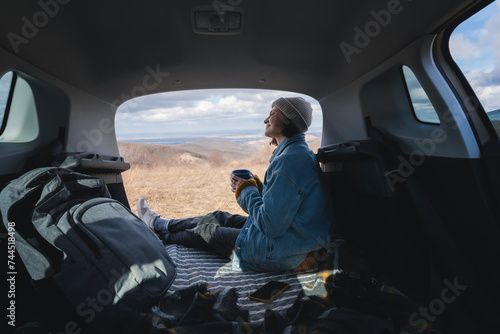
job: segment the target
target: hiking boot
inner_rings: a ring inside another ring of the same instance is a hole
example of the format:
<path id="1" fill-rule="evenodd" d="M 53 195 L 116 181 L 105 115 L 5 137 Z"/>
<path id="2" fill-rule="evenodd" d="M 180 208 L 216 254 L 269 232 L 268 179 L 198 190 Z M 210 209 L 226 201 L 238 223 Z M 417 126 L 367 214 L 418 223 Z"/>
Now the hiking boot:
<path id="1" fill-rule="evenodd" d="M 152 211 L 147 204 L 146 200 L 143 198 L 139 198 L 137 202 L 137 209 L 139 217 L 143 220 L 150 229 L 154 231 L 154 223 L 157 218 L 161 216 Z"/>

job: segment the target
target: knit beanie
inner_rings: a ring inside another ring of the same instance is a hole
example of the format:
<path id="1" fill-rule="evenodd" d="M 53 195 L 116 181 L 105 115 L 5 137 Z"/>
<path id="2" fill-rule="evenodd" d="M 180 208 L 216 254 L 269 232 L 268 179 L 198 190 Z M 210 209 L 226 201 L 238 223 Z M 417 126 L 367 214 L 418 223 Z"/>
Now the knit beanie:
<path id="1" fill-rule="evenodd" d="M 301 97 L 291 97 L 285 98 L 281 97 L 271 104 L 274 105 L 279 109 L 280 109 L 287 119 L 289 120 L 298 128 L 301 133 L 305 133 L 308 129 L 311 124 L 312 120 L 312 108 L 309 102 Z"/>

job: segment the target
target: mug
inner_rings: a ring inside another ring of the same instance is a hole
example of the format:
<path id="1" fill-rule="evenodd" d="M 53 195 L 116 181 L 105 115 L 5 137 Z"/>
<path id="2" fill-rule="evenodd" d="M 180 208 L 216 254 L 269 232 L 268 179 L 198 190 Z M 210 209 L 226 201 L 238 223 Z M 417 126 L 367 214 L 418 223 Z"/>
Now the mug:
<path id="1" fill-rule="evenodd" d="M 236 169 L 238 170 L 234 170 L 230 173 L 241 178 L 246 179 L 246 180 L 251 178 L 251 171 L 246 169 Z"/>

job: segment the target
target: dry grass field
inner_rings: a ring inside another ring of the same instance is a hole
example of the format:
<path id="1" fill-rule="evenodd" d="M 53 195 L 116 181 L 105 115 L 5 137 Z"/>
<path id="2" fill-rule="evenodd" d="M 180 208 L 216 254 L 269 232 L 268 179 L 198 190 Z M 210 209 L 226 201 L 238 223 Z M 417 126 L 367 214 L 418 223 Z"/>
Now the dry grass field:
<path id="1" fill-rule="evenodd" d="M 226 211 L 237 214 L 245 214 L 237 204 L 233 193 L 230 189 L 229 183 L 230 171 L 242 168 L 248 169 L 263 178 L 273 149 L 266 141 L 241 144 L 224 141 L 198 141 L 194 150 L 192 144 L 174 145 L 176 146 L 128 143 L 119 142 L 120 154 L 132 165 L 131 169 L 122 174 L 128 198 L 132 211 L 136 212 L 136 203 L 138 198 L 142 197 L 146 198 L 151 209 L 166 218 L 181 218 L 202 215 L 217 210 Z M 308 137 L 308 143 L 315 153 L 319 145 L 319 137 Z"/>

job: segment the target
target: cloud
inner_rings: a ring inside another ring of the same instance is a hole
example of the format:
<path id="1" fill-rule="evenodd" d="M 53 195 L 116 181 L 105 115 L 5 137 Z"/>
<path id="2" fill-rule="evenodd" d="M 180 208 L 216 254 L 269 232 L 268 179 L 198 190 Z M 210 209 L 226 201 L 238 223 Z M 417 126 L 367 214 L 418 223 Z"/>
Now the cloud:
<path id="1" fill-rule="evenodd" d="M 499 9 L 500 5 L 491 4 L 478 13 L 461 24 L 457 29 L 450 39 L 450 50 L 455 60 L 471 85 L 486 111 L 492 111 L 500 108 L 500 101 L 499 97 L 500 89 L 500 37 L 500 13 Z"/>
<path id="2" fill-rule="evenodd" d="M 498 59 L 500 59 L 500 36 L 498 32 L 500 31 L 500 12 L 491 17 L 485 24 L 485 28 L 487 32 L 487 40 L 491 40 L 492 44 L 491 45 L 494 54 L 496 58 L 498 64 Z"/>
<path id="3" fill-rule="evenodd" d="M 425 103 L 428 101 L 428 97 L 424 90 L 420 85 L 419 83 L 416 83 L 420 86 L 416 87 L 412 87 L 408 89 L 410 89 L 410 95 L 415 102 L 424 103 Z"/>
<path id="4" fill-rule="evenodd" d="M 321 109 L 317 101 L 304 95 L 278 91 L 242 89 L 214 89 L 210 90 L 182 91 L 158 94 L 140 97 L 125 103 L 119 107 L 116 116 L 116 126 L 118 134 L 142 133 L 159 135 L 160 133 L 213 131 L 242 130 L 255 129 L 259 131 L 263 129 L 263 121 L 269 113 L 273 101 L 282 96 L 303 96 L 313 105 L 313 123 L 312 128 L 319 128 L 322 121 Z"/>
<path id="5" fill-rule="evenodd" d="M 476 93 L 479 99 L 487 111 L 495 110 L 500 108 L 500 61 L 500 36 L 497 31 L 500 31 L 500 13 L 496 13 L 484 25 L 486 33 L 483 39 L 485 43 L 483 44 L 485 48 L 488 47 L 492 55 L 492 59 L 487 67 L 486 65 L 484 70 L 470 70 L 465 73 Z"/>
<path id="6" fill-rule="evenodd" d="M 1 78 L 0 79 L 0 125 L 2 124 L 5 113 L 5 111 L 7 104 L 8 97 L 10 90 L 12 79 L 12 72 L 8 72 L 4 74 L 3 74 Z"/>
<path id="7" fill-rule="evenodd" d="M 463 34 L 457 34 L 450 37 L 450 49 L 452 49 L 454 58 L 459 59 L 466 59 L 466 60 L 470 59 L 479 58 L 480 56 L 480 51 L 478 47 L 474 44 Z"/>

